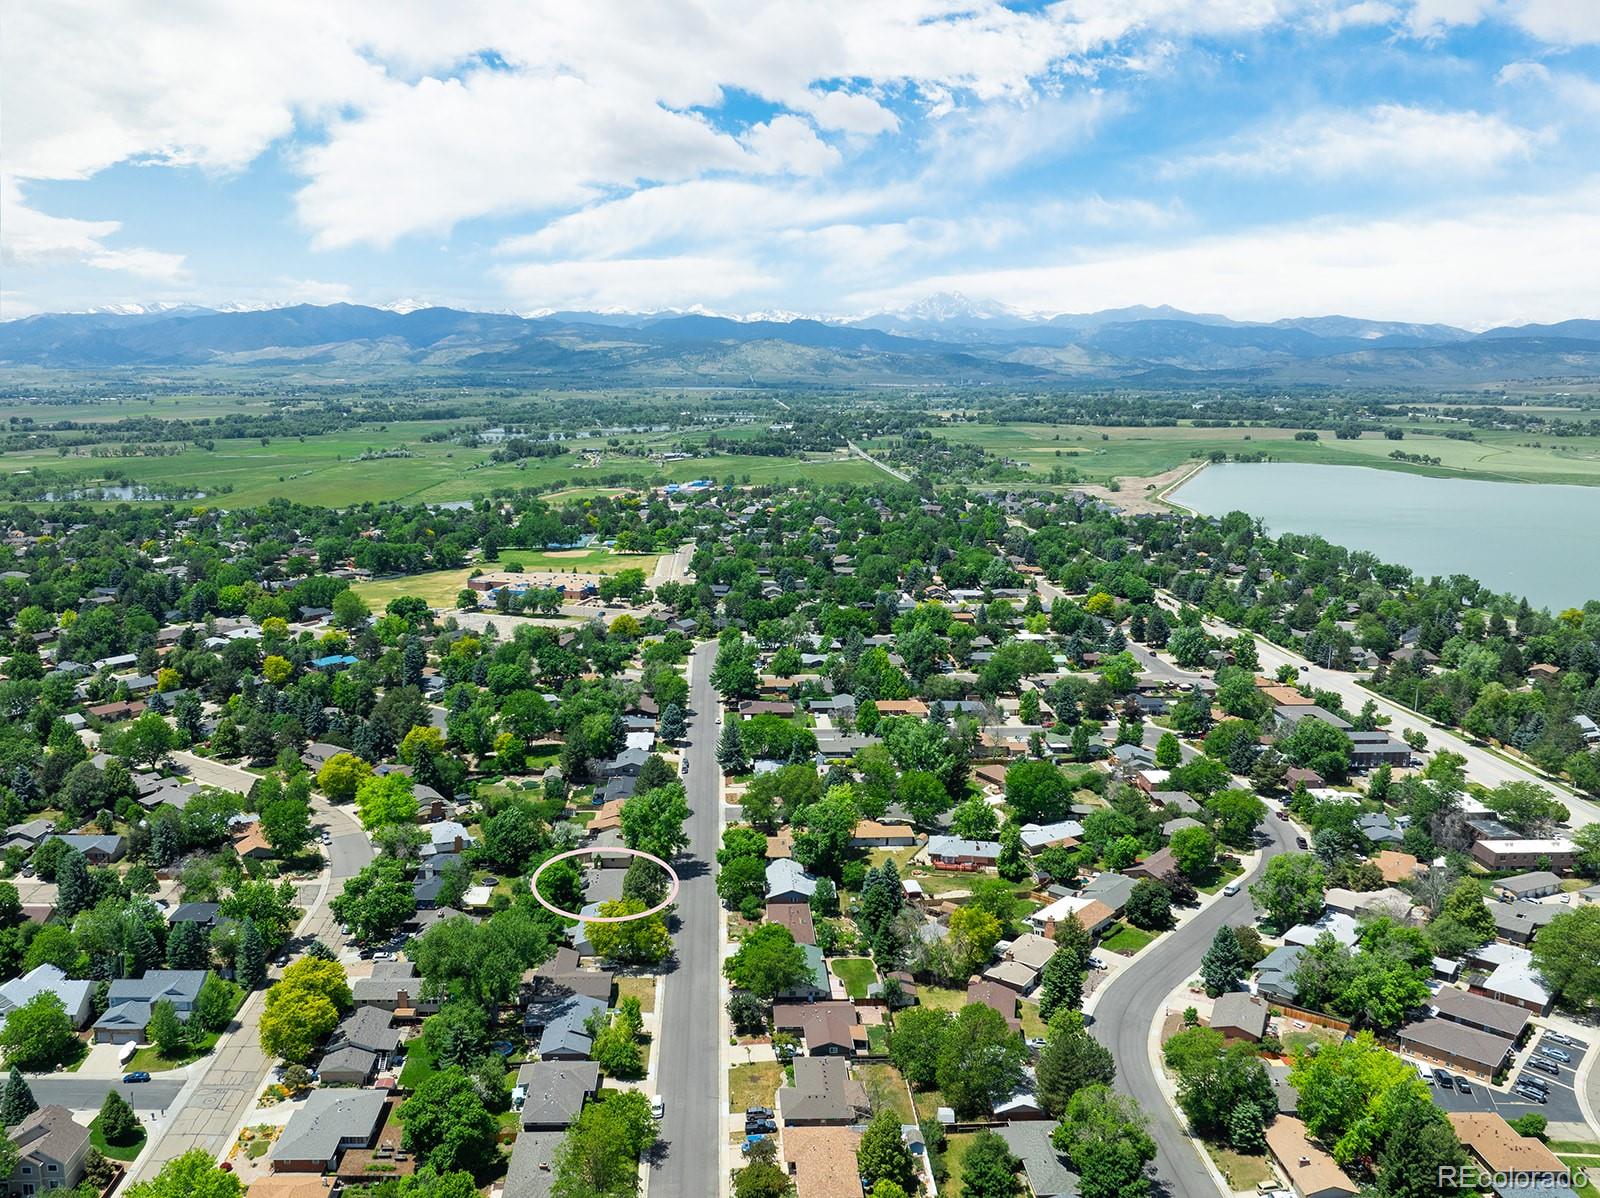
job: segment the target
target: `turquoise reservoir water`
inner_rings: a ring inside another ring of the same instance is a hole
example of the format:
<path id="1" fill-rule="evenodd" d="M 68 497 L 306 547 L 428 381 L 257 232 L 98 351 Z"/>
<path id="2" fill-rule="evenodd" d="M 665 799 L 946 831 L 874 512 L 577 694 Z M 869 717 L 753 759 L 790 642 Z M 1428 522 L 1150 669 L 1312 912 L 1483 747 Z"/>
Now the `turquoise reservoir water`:
<path id="1" fill-rule="evenodd" d="M 1463 573 L 1496 590 L 1526 596 L 1532 604 L 1556 611 L 1600 597 L 1600 488 L 1445 479 L 1359 467 L 1282 463 L 1208 465 L 1171 496 L 1176 502 L 1210 516 L 1240 510 L 1262 519 L 1270 531 L 1315 534 L 1346 548 L 1368 550 L 1383 560 L 1403 564 L 1426 576 Z"/>

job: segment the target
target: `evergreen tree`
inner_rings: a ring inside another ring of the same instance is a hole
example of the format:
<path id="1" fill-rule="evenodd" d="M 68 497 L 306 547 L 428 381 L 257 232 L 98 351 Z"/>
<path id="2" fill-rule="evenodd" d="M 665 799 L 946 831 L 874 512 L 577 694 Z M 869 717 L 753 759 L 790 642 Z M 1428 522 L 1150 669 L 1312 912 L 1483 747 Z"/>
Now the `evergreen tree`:
<path id="1" fill-rule="evenodd" d="M 739 721 L 735 718 L 729 718 L 726 722 L 717 749 L 717 760 L 726 774 L 743 774 L 750 770 L 750 762 L 743 743 L 742 735 L 739 729 Z"/>
<path id="2" fill-rule="evenodd" d="M 135 921 L 129 938 L 128 952 L 133 968 L 130 972 L 136 976 L 142 976 L 147 970 L 159 967 L 162 961 L 162 952 L 161 947 L 149 925 L 141 919 Z"/>
<path id="3" fill-rule="evenodd" d="M 132 1107 L 116 1089 L 110 1089 L 107 1094 L 97 1118 L 98 1129 L 106 1142 L 113 1146 L 130 1146 L 141 1137 L 142 1127 Z"/>
<path id="4" fill-rule="evenodd" d="M 267 979 L 267 960 L 264 942 L 252 919 L 246 918 L 242 923 L 236 966 L 236 980 L 247 990 L 261 989 L 265 984 Z"/>
<path id="5" fill-rule="evenodd" d="M 1042 970 L 1039 1004 L 1040 1017 L 1048 1024 L 1057 1012 L 1064 1009 L 1075 1010 L 1081 1007 L 1086 976 L 1074 951 L 1067 948 L 1057 948 Z"/>
<path id="6" fill-rule="evenodd" d="M 0 1126 L 13 1127 L 38 1108 L 37 1102 L 28 1084 L 17 1067 L 13 1066 L 3 1087 L 0 1087 Z"/>
<path id="7" fill-rule="evenodd" d="M 69 849 L 61 858 L 57 868 L 58 898 L 58 907 L 62 915 L 69 919 L 93 904 L 93 888 L 83 855 L 75 849 Z"/>
<path id="8" fill-rule="evenodd" d="M 1013 818 L 1009 817 L 1000 829 L 998 839 L 1001 851 L 996 861 L 997 872 L 1001 878 L 1011 882 L 1019 882 L 1026 877 L 1028 872 L 1023 857 L 1023 846 L 1021 828 Z"/>
<path id="9" fill-rule="evenodd" d="M 686 722 L 682 708 L 676 703 L 669 703 L 661 712 L 658 728 L 658 734 L 662 740 L 671 743 L 683 739 L 686 733 Z"/>
<path id="10" fill-rule="evenodd" d="M 1202 960 L 1200 973 L 1208 995 L 1214 998 L 1235 988 L 1247 972 L 1247 965 L 1236 935 L 1232 927 L 1225 925 L 1218 929 L 1208 950 Z"/>
<path id="11" fill-rule="evenodd" d="M 174 969 L 205 969 L 209 963 L 210 947 L 204 930 L 198 922 L 186 920 L 174 924 L 168 938 L 167 951 L 167 965 Z"/>

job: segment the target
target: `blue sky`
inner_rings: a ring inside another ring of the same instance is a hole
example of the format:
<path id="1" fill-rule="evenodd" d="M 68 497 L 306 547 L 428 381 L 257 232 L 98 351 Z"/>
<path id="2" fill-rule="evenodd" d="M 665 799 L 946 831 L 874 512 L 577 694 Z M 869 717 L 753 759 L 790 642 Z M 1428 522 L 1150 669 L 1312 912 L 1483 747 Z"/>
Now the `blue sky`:
<path id="1" fill-rule="evenodd" d="M 160 6 L 87 0 L 14 0 L 0 54 L 0 316 L 152 303 L 256 306 L 291 302 L 434 303 L 522 313 L 571 308 L 850 315 L 962 298 L 1037 314 L 1159 303 L 1253 319 L 1336 313 L 1479 326 L 1600 314 L 1600 4 L 1593 0 L 1062 0 L 1054 4 L 940 0 L 467 1 L 449 4 L 176 2 Z"/>

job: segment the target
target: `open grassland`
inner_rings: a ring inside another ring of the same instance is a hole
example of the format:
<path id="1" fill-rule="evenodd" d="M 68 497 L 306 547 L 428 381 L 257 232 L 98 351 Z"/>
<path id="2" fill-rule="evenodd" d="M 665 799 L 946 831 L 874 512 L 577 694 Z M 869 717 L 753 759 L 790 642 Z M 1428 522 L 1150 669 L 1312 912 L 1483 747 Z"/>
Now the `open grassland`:
<path id="1" fill-rule="evenodd" d="M 1600 485 L 1600 437 L 1560 438 L 1500 430 L 1475 430 L 1475 440 L 1457 440 L 1441 435 L 1447 429 L 1460 430 L 1459 423 L 1392 421 L 1405 435 L 1397 442 L 1370 430 L 1357 440 L 1343 441 L 1324 431 L 1315 442 L 1294 440 L 1294 430 L 1273 428 L 1201 428 L 1188 425 L 1157 428 L 1137 428 L 1039 424 L 957 425 L 938 430 L 938 434 L 954 442 L 978 445 L 990 453 L 1024 464 L 1025 472 L 1046 482 L 1054 466 L 1075 469 L 1085 479 L 1146 478 L 1219 451 L 1230 455 L 1262 451 L 1275 461 L 1365 466 L 1438 476 L 1507 481 Z M 1394 450 L 1440 458 L 1438 467 L 1396 461 L 1387 456 Z"/>
<path id="2" fill-rule="evenodd" d="M 114 476 L 151 488 L 158 498 L 184 488 L 199 488 L 211 502 L 243 508 L 281 497 L 312 504 L 340 506 L 379 501 L 458 502 L 505 489 L 558 484 L 563 492 L 598 493 L 615 474 L 646 485 L 709 478 L 721 483 L 868 482 L 880 477 L 872 464 L 834 453 L 781 457 L 700 452 L 686 460 L 658 461 L 648 455 L 681 446 L 702 446 L 714 430 L 571 439 L 560 457 L 494 462 L 491 448 L 422 439 L 458 425 L 459 421 L 398 421 L 383 425 L 369 424 L 319 435 L 216 439 L 210 449 L 184 443 L 168 456 L 121 456 L 117 443 L 76 447 L 64 456 L 52 448 L 0 454 L 0 474 L 39 470 L 69 480 L 69 485 L 90 486 Z M 245 410 L 229 399 L 162 400 L 153 407 L 134 401 L 32 409 L 34 419 L 105 422 L 138 416 L 191 417 L 218 416 Z"/>

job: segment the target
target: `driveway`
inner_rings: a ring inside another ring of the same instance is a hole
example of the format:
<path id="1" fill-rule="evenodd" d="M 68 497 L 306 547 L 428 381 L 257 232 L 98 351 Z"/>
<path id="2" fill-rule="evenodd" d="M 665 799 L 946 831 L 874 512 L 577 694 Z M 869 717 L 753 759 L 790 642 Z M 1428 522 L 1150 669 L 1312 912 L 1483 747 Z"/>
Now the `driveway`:
<path id="1" fill-rule="evenodd" d="M 1111 1050 L 1117 1067 L 1116 1088 L 1136 1099 L 1147 1116 L 1157 1150 L 1155 1165 L 1159 1185 L 1170 1198 L 1216 1198 L 1218 1191 L 1202 1157 L 1203 1150 L 1190 1135 L 1159 1084 L 1149 1053 L 1150 1031 L 1163 1021 L 1167 995 L 1194 974 L 1219 927 L 1254 922 L 1255 914 L 1246 886 L 1255 880 L 1271 857 L 1294 848 L 1295 830 L 1270 814 L 1264 822 L 1271 840 L 1236 896 L 1220 898 L 1148 948 L 1106 983 L 1094 1007 L 1096 1037 Z"/>
<path id="2" fill-rule="evenodd" d="M 662 1144 L 648 1178 L 649 1192 L 659 1198 L 719 1193 L 721 1108 L 719 1071 L 720 907 L 715 891 L 713 870 L 718 834 L 718 768 L 715 760 L 717 699 L 709 681 L 717 645 L 710 643 L 697 647 L 693 659 L 687 753 L 690 771 L 685 781 L 692 813 L 686 825 L 690 848 L 674 863 L 682 881 L 677 904 L 679 923 L 675 937 L 675 965 L 663 980 L 661 1041 L 656 1066 L 657 1086 L 667 1105 L 661 1124 Z"/>

